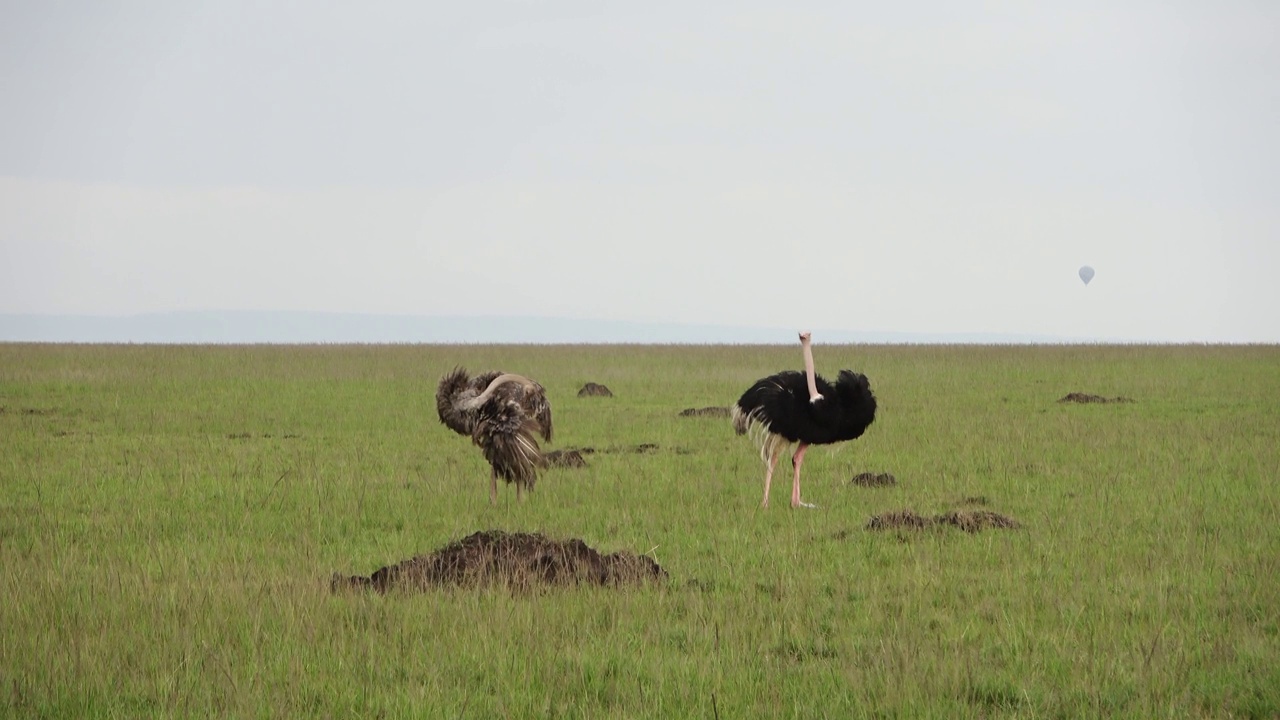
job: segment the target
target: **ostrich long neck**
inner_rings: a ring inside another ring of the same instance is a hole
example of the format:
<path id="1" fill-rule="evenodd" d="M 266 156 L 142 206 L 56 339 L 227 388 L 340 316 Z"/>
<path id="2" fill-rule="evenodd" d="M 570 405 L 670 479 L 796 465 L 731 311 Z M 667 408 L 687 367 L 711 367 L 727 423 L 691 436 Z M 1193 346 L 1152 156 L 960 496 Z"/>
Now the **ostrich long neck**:
<path id="1" fill-rule="evenodd" d="M 463 410 L 471 410 L 480 407 L 490 398 L 497 388 L 506 383 L 511 382 L 517 382 L 526 387 L 532 385 L 532 381 L 520 375 L 508 373 L 499 376 L 494 379 L 481 394 L 470 400 L 465 401 L 460 404 Z"/>
<path id="2" fill-rule="evenodd" d="M 807 336 L 801 339 L 805 365 L 805 370 L 811 403 L 822 397 L 817 390 L 815 375 L 815 369 L 810 340 Z"/>

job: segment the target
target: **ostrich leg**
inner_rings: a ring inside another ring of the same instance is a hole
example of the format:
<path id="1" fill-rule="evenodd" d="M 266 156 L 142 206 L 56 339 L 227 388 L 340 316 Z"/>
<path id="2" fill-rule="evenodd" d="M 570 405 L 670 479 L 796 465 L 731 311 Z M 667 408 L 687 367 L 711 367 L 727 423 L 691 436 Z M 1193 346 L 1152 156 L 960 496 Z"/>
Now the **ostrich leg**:
<path id="1" fill-rule="evenodd" d="M 764 487 L 764 493 L 761 508 L 768 508 L 771 480 L 772 476 L 785 446 L 783 443 L 775 443 L 770 458 L 768 462 Z"/>
<path id="2" fill-rule="evenodd" d="M 793 457 L 794 475 L 791 502 L 792 508 L 816 508 L 816 504 L 806 503 L 801 500 L 800 487 L 800 473 L 805 453 L 809 447 L 808 443 L 801 442 L 798 447 Z"/>
<path id="3" fill-rule="evenodd" d="M 490 497 L 491 505 L 497 505 L 497 473 L 496 468 L 491 467 Z"/>

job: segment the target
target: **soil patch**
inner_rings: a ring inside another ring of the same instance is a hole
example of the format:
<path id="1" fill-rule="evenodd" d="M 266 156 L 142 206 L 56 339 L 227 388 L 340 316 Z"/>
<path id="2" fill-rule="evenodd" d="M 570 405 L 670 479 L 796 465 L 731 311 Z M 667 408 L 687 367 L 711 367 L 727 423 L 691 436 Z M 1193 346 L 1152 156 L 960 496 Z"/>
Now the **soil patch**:
<path id="1" fill-rule="evenodd" d="M 0 415 L 8 414 L 12 413 L 27 416 L 51 416 L 58 413 L 57 409 L 49 408 L 34 408 L 30 407 L 18 408 L 10 408 L 6 406 L 0 406 Z"/>
<path id="2" fill-rule="evenodd" d="M 1112 398 L 1107 398 L 1099 395 L 1071 392 L 1061 398 L 1056 402 L 1063 403 L 1068 403 L 1068 402 L 1085 404 L 1090 403 L 1130 403 L 1135 401 L 1133 399 L 1120 396 Z"/>
<path id="3" fill-rule="evenodd" d="M 715 585 L 714 580 L 700 580 L 696 578 L 690 578 L 685 581 L 684 586 L 687 589 L 700 592 L 709 593 L 714 591 Z"/>
<path id="4" fill-rule="evenodd" d="M 581 452 L 577 450 L 555 450 L 547 453 L 543 456 L 549 466 L 557 468 L 578 468 L 587 467 L 587 463 Z"/>
<path id="5" fill-rule="evenodd" d="M 731 410 L 727 407 L 713 406 L 715 407 L 689 408 L 680 411 L 679 416 L 684 417 L 709 417 L 722 418 L 729 417 Z"/>
<path id="6" fill-rule="evenodd" d="M 864 472 L 854 476 L 850 481 L 851 484 L 863 487 L 883 487 L 896 485 L 896 479 L 892 474 L 886 473 L 876 473 Z"/>
<path id="7" fill-rule="evenodd" d="M 990 528 L 1005 529 L 1017 529 L 1023 526 L 1012 518 L 992 511 L 968 509 L 954 510 L 932 517 L 920 515 L 908 509 L 884 513 L 873 517 L 866 526 L 867 530 L 923 529 L 940 525 L 949 525 L 970 533 Z"/>
<path id="8" fill-rule="evenodd" d="M 264 439 L 271 439 L 275 437 L 272 433 L 263 433 L 255 436 L 252 432 L 241 432 L 239 433 L 231 433 L 226 435 L 226 439 L 241 440 L 252 439 L 256 437 Z M 280 436 L 282 439 L 297 439 L 302 436 L 294 433 L 286 433 Z"/>
<path id="9" fill-rule="evenodd" d="M 656 443 L 641 443 L 633 446 L 613 446 L 602 448 L 596 448 L 591 446 L 567 448 L 563 452 L 574 452 L 581 455 L 600 454 L 645 454 L 655 452 L 662 448 Z M 677 449 L 676 452 L 681 454 L 681 450 Z"/>
<path id="10" fill-rule="evenodd" d="M 414 590 L 426 590 L 442 587 L 472 587 L 498 584 L 521 590 L 537 586 L 571 586 L 585 583 L 613 587 L 665 580 L 668 575 L 651 557 L 624 552 L 602 555 L 579 539 L 555 540 L 538 533 L 508 533 L 497 529 L 475 533 L 426 555 L 381 568 L 368 577 L 334 575 L 331 586 L 334 591 L 352 588 L 370 588 L 382 593 L 396 587 Z"/>
<path id="11" fill-rule="evenodd" d="M 577 397 L 613 397 L 611 390 L 605 385 L 592 382 L 588 382 L 577 393 Z"/>

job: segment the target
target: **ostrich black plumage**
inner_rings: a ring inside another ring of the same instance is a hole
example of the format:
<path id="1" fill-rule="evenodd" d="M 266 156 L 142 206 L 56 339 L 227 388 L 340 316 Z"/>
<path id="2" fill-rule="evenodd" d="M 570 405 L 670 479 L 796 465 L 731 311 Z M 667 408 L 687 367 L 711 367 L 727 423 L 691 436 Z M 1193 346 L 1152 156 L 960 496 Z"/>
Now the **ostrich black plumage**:
<path id="1" fill-rule="evenodd" d="M 876 401 L 867 378 L 861 374 L 841 369 L 834 385 L 815 373 L 809 332 L 799 334 L 804 357 L 805 372 L 785 371 L 759 380 L 743 394 L 731 411 L 733 427 L 739 436 L 751 432 L 759 447 L 766 469 L 762 507 L 768 507 L 772 475 L 783 452 L 793 443 L 799 443 L 793 458 L 794 475 L 791 502 L 792 507 L 815 507 L 802 501 L 800 494 L 800 473 L 804 455 L 810 445 L 829 444 L 859 438 L 875 419 Z"/>
<path id="2" fill-rule="evenodd" d="M 550 443 L 553 431 L 551 410 L 543 386 L 523 376 L 496 371 L 486 372 L 471 379 L 464 368 L 456 368 L 441 379 L 435 394 L 440 421 L 459 434 L 471 437 L 491 466 L 490 502 L 497 503 L 497 478 L 516 484 L 517 499 L 524 500 L 523 490 L 532 490 L 539 470 L 545 464 L 535 435 Z"/>

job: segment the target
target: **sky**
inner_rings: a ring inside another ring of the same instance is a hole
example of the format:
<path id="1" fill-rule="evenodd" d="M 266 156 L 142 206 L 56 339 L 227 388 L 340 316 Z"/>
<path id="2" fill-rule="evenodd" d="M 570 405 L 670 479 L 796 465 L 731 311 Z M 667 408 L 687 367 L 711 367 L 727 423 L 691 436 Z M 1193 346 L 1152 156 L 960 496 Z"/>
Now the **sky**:
<path id="1" fill-rule="evenodd" d="M 1079 2 L 558 2 L 88 2 L 0 4 L 0 315 L 117 315 L 193 311 L 286 311 L 437 316 L 519 316 L 912 333 L 995 333 L 1150 342 L 1280 342 L 1280 4 L 1270 0 Z M 1085 263 L 1097 270 L 1087 287 L 1076 274 Z"/>

